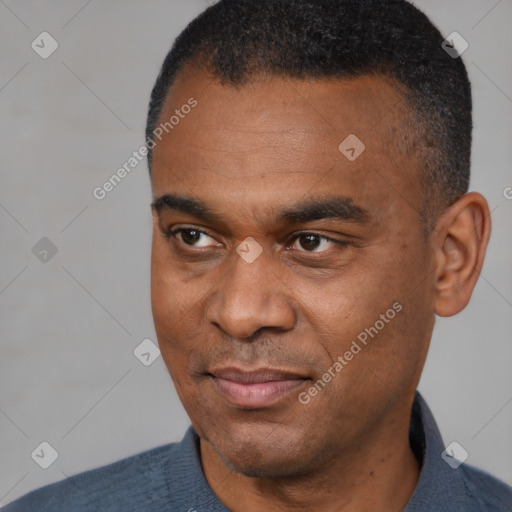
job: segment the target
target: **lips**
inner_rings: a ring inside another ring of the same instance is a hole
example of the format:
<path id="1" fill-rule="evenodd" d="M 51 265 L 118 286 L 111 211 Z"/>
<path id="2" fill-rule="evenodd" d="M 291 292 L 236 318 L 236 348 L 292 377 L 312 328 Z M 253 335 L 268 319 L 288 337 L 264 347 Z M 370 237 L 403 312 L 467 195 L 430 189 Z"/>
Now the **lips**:
<path id="1" fill-rule="evenodd" d="M 265 368 L 251 371 L 246 371 L 236 368 L 225 368 L 212 371 L 210 375 L 217 390 L 233 405 L 242 408 L 256 408 L 267 407 L 275 404 L 303 385 L 309 378 L 293 372 Z"/>

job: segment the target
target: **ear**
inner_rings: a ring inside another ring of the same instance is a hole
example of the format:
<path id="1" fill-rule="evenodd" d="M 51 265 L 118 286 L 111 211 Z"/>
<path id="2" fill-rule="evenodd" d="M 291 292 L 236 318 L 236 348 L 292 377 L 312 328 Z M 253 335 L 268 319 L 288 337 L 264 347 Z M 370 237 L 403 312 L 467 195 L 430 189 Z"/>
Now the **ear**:
<path id="1" fill-rule="evenodd" d="M 483 265 L 484 258 L 490 234 L 491 226 L 490 211 L 486 200 L 480 193 L 472 192 L 465 195 L 454 203 L 439 217 L 432 235 L 434 244 L 434 267 L 435 277 L 434 284 L 435 288 L 434 311 L 437 315 L 445 317 L 455 315 L 464 309 L 469 301 Z"/>

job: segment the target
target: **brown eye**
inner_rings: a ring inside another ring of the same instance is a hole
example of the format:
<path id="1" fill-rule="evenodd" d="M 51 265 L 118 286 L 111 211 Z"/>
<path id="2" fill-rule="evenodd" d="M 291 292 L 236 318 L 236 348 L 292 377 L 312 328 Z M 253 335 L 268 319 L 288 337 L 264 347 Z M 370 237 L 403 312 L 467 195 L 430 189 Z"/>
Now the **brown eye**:
<path id="1" fill-rule="evenodd" d="M 317 249 L 321 242 L 320 237 L 313 235 L 304 235 L 299 238 L 301 247 L 308 251 L 313 251 Z"/>
<path id="2" fill-rule="evenodd" d="M 201 234 L 198 230 L 182 230 L 181 233 L 181 238 L 185 243 L 189 245 L 193 245 L 198 242 L 201 236 Z"/>
<path id="3" fill-rule="evenodd" d="M 195 247 L 204 248 L 217 245 L 214 239 L 204 231 L 192 228 L 182 228 L 171 231 L 168 235 L 169 238 L 172 237 L 180 239 L 182 243 L 186 245 L 191 247 Z"/>
<path id="4" fill-rule="evenodd" d="M 294 241 L 295 248 L 297 248 L 301 251 L 312 252 L 323 252 L 329 250 L 332 246 L 332 244 L 339 244 L 344 245 L 343 243 L 318 234 L 310 233 L 304 233 L 295 236 Z"/>

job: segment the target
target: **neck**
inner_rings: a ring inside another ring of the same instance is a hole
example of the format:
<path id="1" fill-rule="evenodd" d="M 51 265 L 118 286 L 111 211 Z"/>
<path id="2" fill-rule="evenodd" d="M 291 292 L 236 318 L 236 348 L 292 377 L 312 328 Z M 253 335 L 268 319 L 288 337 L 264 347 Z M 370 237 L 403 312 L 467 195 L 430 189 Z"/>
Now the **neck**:
<path id="1" fill-rule="evenodd" d="M 201 458 L 206 479 L 217 497 L 232 511 L 257 512 L 270 510 L 284 512 L 295 510 L 316 511 L 359 512 L 364 509 L 378 512 L 401 511 L 406 505 L 414 491 L 419 478 L 419 466 L 409 445 L 409 421 L 398 426 L 395 422 L 387 429 L 380 425 L 377 431 L 366 435 L 357 446 L 336 454 L 332 461 L 319 464 L 306 475 L 289 475 L 278 478 L 248 477 L 229 468 L 208 441 L 201 439 Z"/>

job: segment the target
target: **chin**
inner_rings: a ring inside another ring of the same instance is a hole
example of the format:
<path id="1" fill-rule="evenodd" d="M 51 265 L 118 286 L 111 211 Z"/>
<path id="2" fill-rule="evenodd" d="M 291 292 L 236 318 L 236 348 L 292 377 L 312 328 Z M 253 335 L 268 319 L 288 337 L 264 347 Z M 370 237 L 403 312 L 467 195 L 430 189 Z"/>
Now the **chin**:
<path id="1" fill-rule="evenodd" d="M 262 453 L 253 447 L 248 445 L 242 452 L 218 454 L 229 469 L 248 477 L 259 478 L 270 478 L 272 479 L 299 476 L 305 472 L 305 468 L 304 459 L 300 459 L 300 454 L 293 456 L 280 452 L 279 449 L 275 449 L 270 453 Z"/>
<path id="2" fill-rule="evenodd" d="M 308 444 L 303 431 L 299 433 L 295 433 L 283 425 L 268 424 L 270 425 L 253 424 L 240 429 L 236 424 L 233 429 L 222 430 L 220 435 L 210 433 L 206 438 L 224 463 L 232 470 L 249 477 L 266 478 L 273 478 L 297 476 L 304 472 L 306 467 L 311 469 L 311 462 L 304 449 Z"/>

